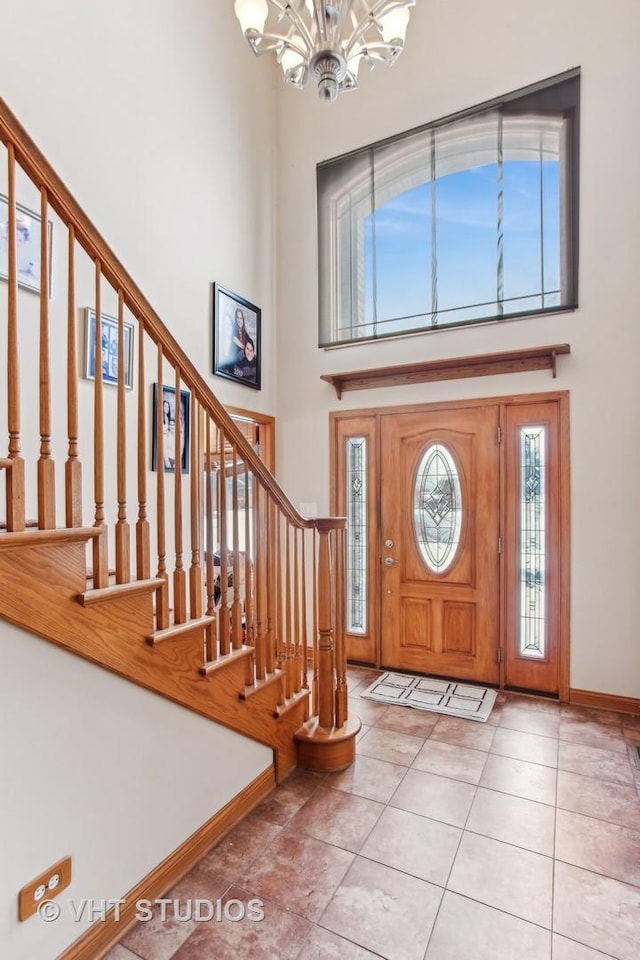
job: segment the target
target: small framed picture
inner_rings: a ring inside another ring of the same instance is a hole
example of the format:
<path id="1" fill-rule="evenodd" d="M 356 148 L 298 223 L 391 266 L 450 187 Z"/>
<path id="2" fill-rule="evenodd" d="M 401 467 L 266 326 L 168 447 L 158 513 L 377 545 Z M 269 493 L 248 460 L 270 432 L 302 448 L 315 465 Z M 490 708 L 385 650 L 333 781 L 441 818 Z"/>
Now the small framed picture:
<path id="1" fill-rule="evenodd" d="M 103 383 L 118 385 L 118 350 L 119 326 L 117 318 L 102 314 L 101 319 L 101 339 L 102 373 Z M 94 308 L 85 308 L 85 358 L 84 377 L 91 380 L 95 379 L 95 342 L 96 316 Z M 125 365 L 124 374 L 126 388 L 133 389 L 133 367 L 134 323 L 124 320 L 124 361 Z"/>
<path id="2" fill-rule="evenodd" d="M 174 387 L 163 385 L 162 390 L 162 417 L 163 453 L 164 472 L 175 473 L 176 400 Z M 179 414 L 180 420 L 181 463 L 181 473 L 189 473 L 190 439 L 190 395 L 188 391 L 181 389 Z M 159 394 L 158 383 L 153 383 L 152 424 L 152 470 L 156 471 L 158 460 L 157 417 Z"/>
<path id="3" fill-rule="evenodd" d="M 18 285 L 39 294 L 41 287 L 40 277 L 41 257 L 41 219 L 38 214 L 21 205 L 16 202 L 16 238 Z M 0 193 L 0 279 L 8 280 L 9 213 L 8 198 Z M 48 281 L 49 297 L 51 295 L 52 224 L 50 220 L 47 225 L 48 239 L 48 262 L 49 274 Z"/>
<path id="4" fill-rule="evenodd" d="M 243 298 L 227 290 L 215 282 L 213 293 L 213 310 L 214 324 L 213 341 L 214 347 L 213 370 L 214 374 L 259 390 L 261 386 L 261 345 L 260 340 L 261 310 Z"/>

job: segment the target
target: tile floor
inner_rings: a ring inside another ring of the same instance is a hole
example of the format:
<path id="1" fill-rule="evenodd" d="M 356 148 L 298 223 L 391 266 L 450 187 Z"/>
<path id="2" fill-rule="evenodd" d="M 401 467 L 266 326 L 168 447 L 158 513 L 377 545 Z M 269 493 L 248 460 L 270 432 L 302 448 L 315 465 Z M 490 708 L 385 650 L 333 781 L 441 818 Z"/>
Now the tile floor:
<path id="1" fill-rule="evenodd" d="M 323 960 L 537 960 L 637 960 L 640 956 L 640 774 L 632 760 L 633 745 L 640 742 L 640 719 L 514 695 L 501 695 L 486 725 L 377 703 L 359 697 L 377 673 L 350 667 L 351 710 L 363 720 L 355 764 L 345 772 L 328 776 L 297 771 L 193 869 L 167 897 L 177 899 L 263 900 L 264 920 L 235 922 L 158 919 L 136 925 L 108 955 L 108 960 Z"/>

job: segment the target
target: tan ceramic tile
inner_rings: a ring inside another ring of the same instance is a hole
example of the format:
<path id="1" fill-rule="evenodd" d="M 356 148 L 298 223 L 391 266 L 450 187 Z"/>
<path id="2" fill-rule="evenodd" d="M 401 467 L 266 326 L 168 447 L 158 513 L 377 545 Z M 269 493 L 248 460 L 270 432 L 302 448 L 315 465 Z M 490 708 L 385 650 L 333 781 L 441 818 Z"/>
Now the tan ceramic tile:
<path id="1" fill-rule="evenodd" d="M 557 771 L 553 768 L 507 757 L 490 754 L 486 762 L 480 782 L 481 786 L 551 805 L 555 804 Z"/>
<path id="2" fill-rule="evenodd" d="M 382 728 L 423 738 L 428 737 L 439 720 L 439 716 L 429 711 L 405 707 L 390 705 L 386 713 L 376 721 L 376 727 Z"/>
<path id="3" fill-rule="evenodd" d="M 164 905 L 158 904 L 153 905 L 153 915 L 150 919 L 138 922 L 124 937 L 122 943 L 144 960 L 169 960 L 200 924 L 194 917 L 194 900 L 218 901 L 238 874 L 238 866 L 221 865 L 209 855 L 202 860 L 164 897 L 172 903 Z"/>
<path id="4" fill-rule="evenodd" d="M 501 726 L 496 731 L 490 751 L 496 754 L 552 767 L 557 767 L 558 741 L 553 738 L 511 730 Z"/>
<path id="5" fill-rule="evenodd" d="M 349 716 L 357 716 L 363 724 L 370 725 L 374 725 L 380 717 L 384 716 L 389 708 L 387 704 L 377 701 L 375 701 L 355 696 L 357 697 L 349 697 L 348 704 L 348 708 Z"/>
<path id="6" fill-rule="evenodd" d="M 438 721 L 431 735 L 431 739 L 442 741 L 479 750 L 488 751 L 495 736 L 495 726 L 477 721 L 455 717 L 443 716 Z"/>
<path id="7" fill-rule="evenodd" d="M 554 932 L 621 960 L 637 960 L 640 940 L 640 888 L 607 878 L 586 870 L 558 861 L 555 866 L 554 901 Z"/>
<path id="8" fill-rule="evenodd" d="M 319 917 L 353 860 L 353 854 L 339 848 L 305 835 L 299 835 L 288 829 L 278 836 L 264 853 L 260 854 L 239 882 L 241 886 L 251 890 L 257 896 L 314 921 Z"/>
<path id="9" fill-rule="evenodd" d="M 414 761 L 412 768 L 475 784 L 479 782 L 488 755 L 485 752 L 442 741 L 428 740 Z"/>
<path id="10" fill-rule="evenodd" d="M 356 736 L 356 743 L 358 743 L 371 728 L 369 725 L 361 724 L 360 730 Z"/>
<path id="11" fill-rule="evenodd" d="M 630 785 L 634 785 L 634 777 L 627 757 L 601 748 L 560 741 L 558 764 L 560 769 L 599 779 Z"/>
<path id="12" fill-rule="evenodd" d="M 560 705 L 558 701 L 546 698 L 506 692 L 504 706 L 516 706 L 519 708 L 546 714 L 551 715 L 559 715 L 560 709 Z"/>
<path id="13" fill-rule="evenodd" d="M 292 775 L 255 809 L 253 816 L 281 825 L 286 824 L 324 780 L 324 776 L 297 769 Z"/>
<path id="14" fill-rule="evenodd" d="M 410 766 L 423 744 L 425 739 L 373 726 L 358 745 L 358 755 L 393 763 Z"/>
<path id="15" fill-rule="evenodd" d="M 200 862 L 200 866 L 209 865 L 212 872 L 218 872 L 231 875 L 234 881 L 237 877 L 256 856 L 265 847 L 280 833 L 282 826 L 251 815 L 246 818 L 236 827 L 216 846 L 205 855 Z"/>
<path id="16" fill-rule="evenodd" d="M 461 836 L 461 829 L 399 809 L 388 807 L 379 820 L 360 852 L 362 856 L 387 865 L 429 882 L 445 886 Z"/>
<path id="17" fill-rule="evenodd" d="M 198 924 L 197 928 L 175 955 L 173 960 L 243 960 L 247 958 L 254 960 L 294 960 L 298 955 L 311 929 L 310 921 L 263 899 L 263 920 L 249 920 L 250 901 L 256 897 L 253 893 L 241 888 L 233 888 L 225 898 L 226 903 L 232 899 L 244 904 L 245 918 L 234 922 L 226 920 Z M 229 904 L 230 916 L 240 915 L 239 904 Z"/>
<path id="18" fill-rule="evenodd" d="M 427 960 L 507 960 L 551 960 L 550 931 L 486 905 L 448 891 L 444 895 L 425 958 Z"/>
<path id="19" fill-rule="evenodd" d="M 104 956 L 103 960 L 138 960 L 138 956 L 119 944 L 118 944 Z"/>
<path id="20" fill-rule="evenodd" d="M 318 789 L 290 822 L 289 829 L 295 832 L 300 832 L 353 852 L 358 852 L 385 808 L 383 804 L 324 786 Z"/>
<path id="21" fill-rule="evenodd" d="M 552 954 L 553 960 L 614 960 L 614 958 L 568 939 L 557 934 L 553 934 L 552 943 Z"/>
<path id="22" fill-rule="evenodd" d="M 306 943 L 297 960 L 379 960 L 379 954 L 375 954 L 347 940 L 320 927 L 316 926 L 312 930 Z"/>
<path id="23" fill-rule="evenodd" d="M 563 718 L 560 723 L 559 734 L 560 740 L 584 744 L 623 754 L 626 754 L 626 746 L 621 727 L 577 718 Z"/>
<path id="24" fill-rule="evenodd" d="M 499 841 L 465 832 L 459 848 L 448 884 L 449 889 L 546 928 L 551 928 L 553 859 Z"/>
<path id="25" fill-rule="evenodd" d="M 559 809 L 557 813 L 556 838 L 556 858 L 615 879 L 640 886 L 640 832 L 624 827 Z"/>
<path id="26" fill-rule="evenodd" d="M 330 774 L 326 780 L 327 786 L 363 797 L 384 803 L 388 802 L 399 784 L 407 772 L 406 767 L 362 756 L 356 756 L 354 763 L 346 770 L 337 774 Z"/>
<path id="27" fill-rule="evenodd" d="M 557 803 L 560 808 L 635 829 L 640 831 L 640 800 L 634 786 L 595 779 L 566 771 L 558 770 L 558 794 Z"/>
<path id="28" fill-rule="evenodd" d="M 479 788 L 475 797 L 465 829 L 478 834 L 518 846 L 551 857 L 554 851 L 554 837 L 555 811 L 552 806 L 491 790 Z"/>
<path id="29" fill-rule="evenodd" d="M 469 811 L 476 791 L 475 786 L 466 783 L 412 769 L 411 768 L 391 799 L 391 806 L 402 809 L 458 827 L 463 827 Z"/>
<path id="30" fill-rule="evenodd" d="M 500 726 L 519 731 L 548 737 L 557 738 L 560 724 L 559 711 L 536 711 L 523 708 L 514 704 L 505 706 L 502 710 L 500 722 Z"/>
<path id="31" fill-rule="evenodd" d="M 585 721 L 592 721 L 598 724 L 607 724 L 615 727 L 620 728 L 624 715 L 617 712 L 566 704 L 562 704 L 560 711 L 561 718 L 577 719 L 581 719 Z"/>
<path id="32" fill-rule="evenodd" d="M 353 864 L 321 918 L 320 925 L 390 960 L 423 960 L 424 955 L 442 895 L 442 889 L 388 867 L 359 857 Z"/>

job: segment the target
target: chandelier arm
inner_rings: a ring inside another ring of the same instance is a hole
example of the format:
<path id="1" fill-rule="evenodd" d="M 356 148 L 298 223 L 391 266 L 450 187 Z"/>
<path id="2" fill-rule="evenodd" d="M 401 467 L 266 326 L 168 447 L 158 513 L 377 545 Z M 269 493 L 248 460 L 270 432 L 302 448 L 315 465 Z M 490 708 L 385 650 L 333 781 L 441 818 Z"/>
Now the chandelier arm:
<path id="1" fill-rule="evenodd" d="M 368 60 L 389 64 L 395 60 L 401 51 L 401 47 L 388 42 L 380 41 L 364 45 L 356 56 L 362 57 Z"/>
<path id="2" fill-rule="evenodd" d="M 314 43 L 313 38 L 304 21 L 288 0 L 268 0 L 266 1 L 282 13 L 284 17 L 294 24 L 299 31 L 308 47 L 309 54 L 314 50 Z"/>
<path id="3" fill-rule="evenodd" d="M 265 54 L 274 52 L 278 55 L 284 46 L 293 50 L 304 58 L 308 58 L 308 51 L 304 48 L 299 46 L 287 38 L 277 34 L 259 33 L 256 32 L 247 34 L 247 38 L 256 56 L 261 56 Z"/>
<path id="4" fill-rule="evenodd" d="M 313 14 L 315 19 L 317 34 L 317 40 L 314 46 L 326 46 L 329 42 L 326 30 L 325 4 L 325 0 L 313 0 Z"/>
<path id="5" fill-rule="evenodd" d="M 363 37 L 373 22 L 376 23 L 377 19 L 393 9 L 400 8 L 407 8 L 415 6 L 416 0 L 378 0 L 369 12 L 356 26 L 348 41 L 344 43 L 345 54 L 348 58 L 353 48 Z"/>

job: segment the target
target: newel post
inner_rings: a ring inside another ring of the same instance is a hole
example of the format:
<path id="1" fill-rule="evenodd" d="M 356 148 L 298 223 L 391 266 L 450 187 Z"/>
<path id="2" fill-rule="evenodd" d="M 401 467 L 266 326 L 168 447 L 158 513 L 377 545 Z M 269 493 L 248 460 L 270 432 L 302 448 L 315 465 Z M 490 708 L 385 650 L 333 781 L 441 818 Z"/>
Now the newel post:
<path id="1" fill-rule="evenodd" d="M 317 568 L 314 594 L 317 601 L 317 632 L 314 638 L 315 660 L 317 667 L 317 697 L 314 705 L 315 713 L 295 735 L 299 765 L 311 770 L 329 772 L 341 771 L 353 762 L 355 755 L 355 738 L 361 727 L 359 717 L 349 717 L 347 709 L 346 652 L 344 637 L 344 557 L 346 520 L 339 518 L 316 519 L 315 526 L 318 537 Z"/>
<path id="2" fill-rule="evenodd" d="M 318 695 L 318 721 L 320 726 L 330 730 L 334 725 L 334 644 L 332 606 L 333 569 L 330 545 L 330 536 L 331 528 L 318 521 L 319 540 L 318 563 L 318 665 L 319 674 Z"/>

